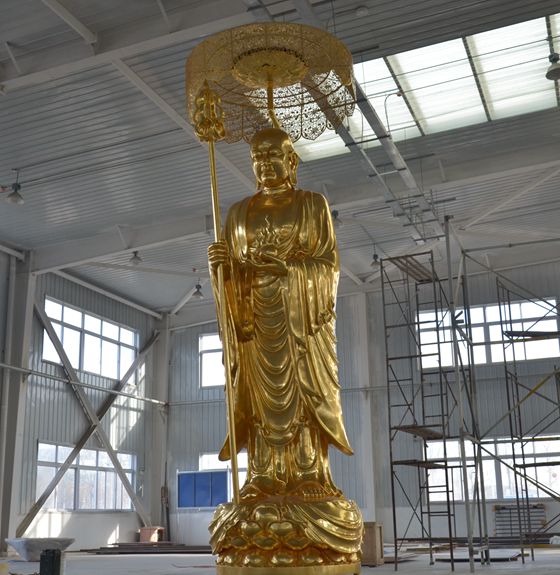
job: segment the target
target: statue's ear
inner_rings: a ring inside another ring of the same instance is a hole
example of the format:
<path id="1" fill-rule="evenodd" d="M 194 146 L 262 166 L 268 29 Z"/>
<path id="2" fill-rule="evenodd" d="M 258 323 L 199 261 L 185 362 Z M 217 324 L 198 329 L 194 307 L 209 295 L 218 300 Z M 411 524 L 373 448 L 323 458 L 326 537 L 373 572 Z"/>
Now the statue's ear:
<path id="1" fill-rule="evenodd" d="M 297 182 L 297 169 L 300 159 L 296 152 L 292 150 L 289 155 L 289 162 L 291 181 L 294 186 Z"/>

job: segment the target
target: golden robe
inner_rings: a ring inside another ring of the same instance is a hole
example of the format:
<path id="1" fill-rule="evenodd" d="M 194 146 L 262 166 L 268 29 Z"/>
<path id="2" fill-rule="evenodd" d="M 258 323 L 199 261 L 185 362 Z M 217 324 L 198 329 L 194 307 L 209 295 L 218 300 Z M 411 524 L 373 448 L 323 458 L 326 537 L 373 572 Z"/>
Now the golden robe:
<path id="1" fill-rule="evenodd" d="M 218 507 L 211 528 L 213 549 L 220 554 L 220 562 L 259 565 L 268 541 L 276 541 L 278 553 L 271 551 L 272 563 L 284 555 L 295 564 L 319 564 L 331 561 L 324 549 L 343 554 L 335 560 L 354 561 L 359 552 L 362 524 L 361 515 L 355 504 L 346 500 L 331 478 L 328 461 L 328 447 L 330 443 L 346 454 L 353 454 L 343 424 L 337 368 L 334 307 L 339 274 L 338 252 L 329 207 L 322 194 L 301 190 L 288 190 L 276 199 L 258 194 L 234 205 L 227 215 L 224 237 L 230 256 L 230 266 L 223 266 L 228 313 L 227 335 L 231 341 L 236 444 L 238 450 L 248 448 L 248 478 L 241 491 L 241 505 L 228 504 Z M 287 273 L 277 273 L 250 265 L 268 263 L 271 257 L 286 264 Z M 287 533 L 280 538 L 271 535 L 275 525 L 284 525 Z M 230 459 L 229 441 L 227 437 L 219 458 Z"/>

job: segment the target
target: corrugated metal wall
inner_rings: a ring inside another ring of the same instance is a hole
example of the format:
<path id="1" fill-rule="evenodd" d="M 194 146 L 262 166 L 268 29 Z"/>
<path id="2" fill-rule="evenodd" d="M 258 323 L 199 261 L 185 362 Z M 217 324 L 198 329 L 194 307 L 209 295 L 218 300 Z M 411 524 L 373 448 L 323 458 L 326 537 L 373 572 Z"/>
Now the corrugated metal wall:
<path id="1" fill-rule="evenodd" d="M 30 376 L 26 401 L 22 482 L 20 511 L 25 512 L 35 500 L 37 442 L 42 441 L 73 445 L 88 427 L 88 422 L 72 391 L 66 384 L 45 378 Z M 42 304 L 45 295 L 139 331 L 141 347 L 151 335 L 153 328 L 153 319 L 134 309 L 52 274 L 39 277 L 35 299 Z M 119 398 L 102 422 L 114 449 L 136 453 L 138 466 L 137 487 L 141 489 L 145 462 L 144 444 L 149 428 L 147 424 L 149 405 L 133 399 Z M 43 330 L 35 317 L 31 349 L 31 369 L 59 376 L 64 376 L 61 366 L 41 361 Z M 115 381 L 99 376 L 78 372 L 83 382 L 108 388 L 115 386 Z M 83 388 L 95 409 L 108 396 L 100 391 Z M 145 381 L 139 383 L 139 393 L 150 396 L 151 363 L 148 358 Z M 87 444 L 91 447 L 101 447 L 94 435 Z"/>

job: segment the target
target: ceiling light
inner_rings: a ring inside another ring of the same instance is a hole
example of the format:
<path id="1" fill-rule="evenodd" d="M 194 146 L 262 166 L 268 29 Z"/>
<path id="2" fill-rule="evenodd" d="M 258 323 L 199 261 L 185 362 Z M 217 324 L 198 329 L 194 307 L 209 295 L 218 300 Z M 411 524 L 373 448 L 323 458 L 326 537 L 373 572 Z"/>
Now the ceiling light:
<path id="1" fill-rule="evenodd" d="M 204 295 L 201 290 L 202 290 L 202 285 L 199 283 L 198 282 L 195 286 L 195 290 L 192 295 L 192 298 L 201 299 L 205 298 L 204 297 Z"/>
<path id="2" fill-rule="evenodd" d="M 381 264 L 380 260 L 379 259 L 379 255 L 374 251 L 370 265 L 373 268 L 379 267 Z"/>
<path id="3" fill-rule="evenodd" d="M 143 262 L 142 258 L 139 256 L 138 251 L 133 251 L 133 254 L 129 260 L 129 263 L 133 265 L 138 265 Z"/>
<path id="4" fill-rule="evenodd" d="M 6 186 L 2 186 L 1 189 L 2 191 L 6 191 L 11 188 L 11 192 L 7 197 L 6 195 L 5 201 L 13 205 L 24 205 L 24 199 L 20 193 L 21 188 L 21 184 L 19 182 L 20 168 L 13 169 L 16 173 L 16 180 L 10 187 Z"/>
<path id="5" fill-rule="evenodd" d="M 333 223 L 334 227 L 338 229 L 339 228 L 343 225 L 343 222 L 338 218 L 339 214 L 338 210 L 332 210 L 331 214 L 333 219 Z"/>
<path id="6" fill-rule="evenodd" d="M 15 205 L 22 205 L 25 203 L 23 198 L 19 191 L 21 189 L 21 185 L 17 182 L 11 185 L 12 191 L 5 199 L 6 202 Z"/>
<path id="7" fill-rule="evenodd" d="M 551 66 L 548 69 L 546 73 L 546 78 L 553 81 L 560 80 L 560 62 L 559 64 L 560 57 L 558 53 L 551 53 L 549 57 L 549 61 L 551 62 Z"/>

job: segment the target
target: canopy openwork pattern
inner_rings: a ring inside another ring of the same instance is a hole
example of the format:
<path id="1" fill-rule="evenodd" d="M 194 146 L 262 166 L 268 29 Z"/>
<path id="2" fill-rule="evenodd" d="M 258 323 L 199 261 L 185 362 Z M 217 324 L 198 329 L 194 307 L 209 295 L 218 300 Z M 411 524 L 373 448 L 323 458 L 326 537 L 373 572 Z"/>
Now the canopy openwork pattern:
<path id="1" fill-rule="evenodd" d="M 296 141 L 301 138 L 314 140 L 328 128 L 333 129 L 353 113 L 355 104 L 354 83 L 351 54 L 339 40 L 323 30 L 302 24 L 268 22 L 243 26 L 225 31 L 208 38 L 195 47 L 187 61 L 186 70 L 187 105 L 191 121 L 196 107 L 196 99 L 205 84 L 220 97 L 225 119 L 226 141 L 250 140 L 254 133 L 277 122 Z"/>

